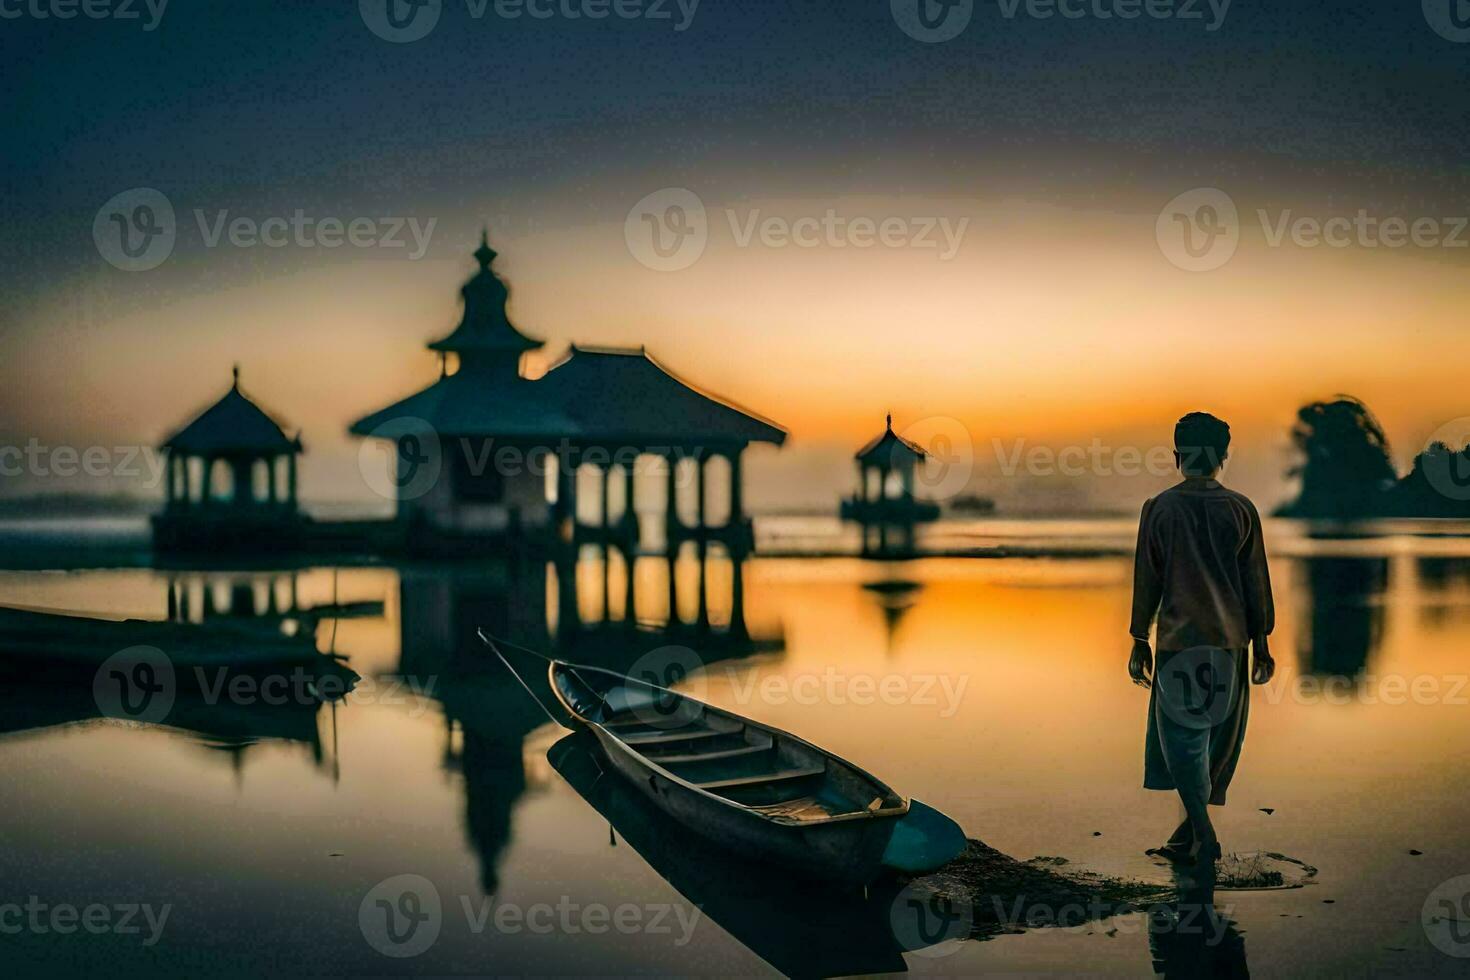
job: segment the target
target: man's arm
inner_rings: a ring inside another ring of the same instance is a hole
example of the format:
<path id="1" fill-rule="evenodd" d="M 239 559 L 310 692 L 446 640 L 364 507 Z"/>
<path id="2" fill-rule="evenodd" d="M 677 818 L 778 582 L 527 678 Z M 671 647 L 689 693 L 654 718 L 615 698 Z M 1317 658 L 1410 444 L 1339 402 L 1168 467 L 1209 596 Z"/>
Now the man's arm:
<path id="1" fill-rule="evenodd" d="M 1128 667 L 1130 676 L 1136 684 L 1146 687 L 1150 686 L 1152 669 L 1152 652 L 1149 645 L 1149 633 L 1162 596 L 1162 582 L 1151 538 L 1150 519 L 1153 502 L 1151 498 L 1142 508 L 1135 554 L 1133 596 L 1130 630 L 1133 641 Z"/>
<path id="2" fill-rule="evenodd" d="M 1245 548 L 1242 554 L 1242 580 L 1244 588 L 1248 632 L 1251 638 L 1253 655 L 1252 682 L 1256 684 L 1267 684 L 1274 674 L 1275 664 L 1269 650 L 1267 638 L 1274 628 L 1274 602 L 1271 587 L 1261 519 L 1254 505 L 1247 501 L 1248 516 L 1250 525 Z"/>

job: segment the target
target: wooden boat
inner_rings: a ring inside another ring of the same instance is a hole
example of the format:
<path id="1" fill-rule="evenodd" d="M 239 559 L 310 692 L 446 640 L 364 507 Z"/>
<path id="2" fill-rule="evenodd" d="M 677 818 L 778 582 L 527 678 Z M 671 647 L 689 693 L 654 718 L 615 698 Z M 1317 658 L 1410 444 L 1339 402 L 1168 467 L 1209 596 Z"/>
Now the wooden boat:
<path id="1" fill-rule="evenodd" d="M 860 768 L 793 735 L 671 691 L 609 670 L 552 660 L 547 668 L 550 688 L 577 725 L 591 730 L 614 766 L 659 807 L 692 830 L 729 848 L 822 878 L 864 883 L 878 876 L 896 827 L 910 810 L 910 802 Z"/>
<path id="2" fill-rule="evenodd" d="M 157 647 L 165 651 L 176 668 L 249 668 L 315 664 L 322 659 L 310 634 L 290 636 L 279 634 L 264 635 L 248 627 L 225 622 L 201 624 L 131 619 L 110 620 L 46 611 L 0 606 L 0 661 L 39 670 L 44 668 L 94 670 L 120 649 L 142 645 Z"/>
<path id="3" fill-rule="evenodd" d="M 837 887 L 822 881 L 805 881 L 781 868 L 749 860 L 693 833 L 623 779 L 605 775 L 605 755 L 589 731 L 570 732 L 547 751 L 547 759 L 555 770 L 614 830 L 619 848 L 627 844 L 659 875 L 709 919 L 787 978 L 905 973 L 905 941 L 894 934 L 893 906 L 902 888 L 899 881 L 878 882 L 868 889 Z"/>

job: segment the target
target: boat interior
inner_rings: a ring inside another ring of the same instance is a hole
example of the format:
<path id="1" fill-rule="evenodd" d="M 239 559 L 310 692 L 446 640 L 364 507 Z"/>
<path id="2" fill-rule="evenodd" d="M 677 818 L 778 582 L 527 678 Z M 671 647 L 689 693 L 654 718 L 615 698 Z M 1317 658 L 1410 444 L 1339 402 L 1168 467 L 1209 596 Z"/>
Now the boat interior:
<path id="1" fill-rule="evenodd" d="M 562 665 L 553 672 L 553 682 L 568 707 L 596 725 L 634 754 L 705 791 L 775 819 L 791 822 L 812 822 L 857 815 L 903 813 L 907 803 L 876 780 L 847 763 L 785 733 L 657 687 L 599 669 Z"/>

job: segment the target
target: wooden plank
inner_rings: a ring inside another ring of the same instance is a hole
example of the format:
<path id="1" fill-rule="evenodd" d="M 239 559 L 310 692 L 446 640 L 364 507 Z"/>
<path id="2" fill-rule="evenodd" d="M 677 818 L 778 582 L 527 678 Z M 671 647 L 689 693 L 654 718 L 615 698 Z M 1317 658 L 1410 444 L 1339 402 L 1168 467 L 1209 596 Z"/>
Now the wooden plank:
<path id="1" fill-rule="evenodd" d="M 825 774 L 825 766 L 816 766 L 791 769 L 749 776 L 694 783 L 700 788 L 708 790 L 742 788 L 759 785 L 767 785 Z"/>
<path id="2" fill-rule="evenodd" d="M 651 761 L 663 765 L 716 760 L 732 758 L 769 751 L 775 744 L 769 740 L 763 743 L 747 745 L 728 749 L 669 755 L 651 755 L 646 757 Z"/>
<path id="3" fill-rule="evenodd" d="M 733 735 L 739 733 L 700 728 L 693 730 L 681 729 L 654 734 L 634 735 L 626 736 L 621 739 L 630 746 L 655 745 L 675 742 L 700 740 L 727 735 Z"/>

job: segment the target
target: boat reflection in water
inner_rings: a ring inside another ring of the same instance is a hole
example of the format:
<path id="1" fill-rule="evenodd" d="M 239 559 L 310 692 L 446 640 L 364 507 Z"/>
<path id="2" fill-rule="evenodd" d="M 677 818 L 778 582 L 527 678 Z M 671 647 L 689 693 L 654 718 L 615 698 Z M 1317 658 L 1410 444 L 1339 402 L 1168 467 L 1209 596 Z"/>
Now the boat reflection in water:
<path id="1" fill-rule="evenodd" d="M 358 675 L 315 647 L 314 628 L 322 617 L 381 615 L 381 604 L 306 609 L 296 606 L 293 575 L 288 605 L 277 605 L 276 596 L 286 593 L 282 575 L 199 573 L 168 576 L 166 621 L 104 619 L 27 610 L 0 609 L 0 736 L 19 736 L 59 726 L 117 718 L 186 734 L 197 744 L 224 758 L 240 778 L 250 749 L 266 741 L 302 746 L 316 768 L 338 778 L 335 744 L 335 703 L 351 691 Z M 127 669 L 150 666 L 154 690 L 167 698 L 141 714 L 129 710 L 130 694 L 120 688 L 118 698 L 109 697 L 103 672 L 111 664 L 125 673 L 119 685 L 133 684 Z M 324 743 L 320 721 L 324 705 L 329 708 L 331 752 Z M 138 651 L 138 662 L 116 660 L 127 651 Z"/>
<path id="2" fill-rule="evenodd" d="M 794 977 L 904 972 L 906 946 L 895 934 L 892 911 L 902 889 L 890 879 L 867 889 L 835 888 L 795 878 L 777 868 L 741 859 L 698 837 L 631 788 L 610 767 L 593 737 L 577 732 L 558 741 L 547 753 L 551 765 L 611 826 L 613 834 L 635 850 L 664 879 L 707 916 L 781 973 Z"/>

